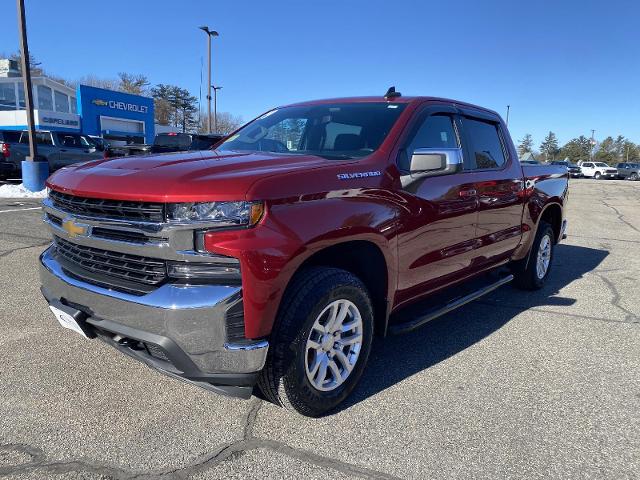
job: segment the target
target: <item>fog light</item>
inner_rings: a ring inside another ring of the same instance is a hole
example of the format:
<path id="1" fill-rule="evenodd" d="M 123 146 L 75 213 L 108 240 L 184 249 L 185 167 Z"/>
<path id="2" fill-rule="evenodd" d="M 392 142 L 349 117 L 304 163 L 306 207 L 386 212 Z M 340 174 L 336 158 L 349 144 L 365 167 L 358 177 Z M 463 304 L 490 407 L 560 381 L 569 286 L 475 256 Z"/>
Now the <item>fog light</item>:
<path id="1" fill-rule="evenodd" d="M 186 262 L 171 262 L 167 264 L 168 271 L 168 275 L 173 278 L 188 279 L 205 279 L 239 281 L 241 281 L 240 266 L 238 259 L 224 258 L 223 262 L 192 263 Z"/>

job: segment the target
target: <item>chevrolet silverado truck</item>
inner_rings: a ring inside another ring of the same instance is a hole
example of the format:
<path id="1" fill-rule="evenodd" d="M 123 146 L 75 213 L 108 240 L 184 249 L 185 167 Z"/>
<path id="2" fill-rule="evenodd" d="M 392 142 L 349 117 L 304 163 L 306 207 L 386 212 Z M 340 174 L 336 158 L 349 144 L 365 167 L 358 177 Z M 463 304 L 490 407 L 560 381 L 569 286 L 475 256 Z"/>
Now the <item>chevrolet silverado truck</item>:
<path id="1" fill-rule="evenodd" d="M 257 387 L 268 400 L 309 416 L 320 416 L 338 406 L 356 386 L 368 361 L 373 337 L 407 332 L 509 282 L 526 289 L 541 289 L 550 274 L 555 248 L 565 233 L 564 207 L 568 191 L 568 172 L 563 166 L 521 166 L 505 124 L 496 112 L 461 102 L 431 97 L 403 97 L 391 89 L 385 96 L 313 101 L 272 109 L 239 129 L 213 150 L 97 160 L 61 169 L 48 179 L 49 197 L 44 200 L 44 220 L 53 234 L 53 244 L 40 256 L 42 292 L 61 325 L 91 339 L 96 338 L 164 373 L 219 393 L 248 399 Z"/>
<path id="2" fill-rule="evenodd" d="M 77 133 L 46 131 L 36 131 L 36 140 L 39 160 L 49 162 L 49 171 L 53 171 L 69 165 L 94 159 L 103 158 L 104 154 L 96 149 L 96 145 L 87 136 Z M 30 155 L 28 141 L 28 131 L 19 132 L 3 131 L 0 137 L 0 151 L 2 155 L 0 169 L 0 174 L 7 176 L 20 177 L 22 161 Z"/>

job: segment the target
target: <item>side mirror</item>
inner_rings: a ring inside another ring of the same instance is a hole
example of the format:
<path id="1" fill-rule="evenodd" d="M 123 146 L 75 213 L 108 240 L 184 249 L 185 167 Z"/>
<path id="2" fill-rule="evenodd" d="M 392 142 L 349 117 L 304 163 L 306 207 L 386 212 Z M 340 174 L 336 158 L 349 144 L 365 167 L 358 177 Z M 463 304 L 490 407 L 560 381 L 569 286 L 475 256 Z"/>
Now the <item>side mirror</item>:
<path id="1" fill-rule="evenodd" d="M 462 169 L 462 151 L 458 148 L 425 148 L 414 150 L 410 163 L 410 173 L 413 178 L 429 176 L 436 176 L 456 173 Z"/>

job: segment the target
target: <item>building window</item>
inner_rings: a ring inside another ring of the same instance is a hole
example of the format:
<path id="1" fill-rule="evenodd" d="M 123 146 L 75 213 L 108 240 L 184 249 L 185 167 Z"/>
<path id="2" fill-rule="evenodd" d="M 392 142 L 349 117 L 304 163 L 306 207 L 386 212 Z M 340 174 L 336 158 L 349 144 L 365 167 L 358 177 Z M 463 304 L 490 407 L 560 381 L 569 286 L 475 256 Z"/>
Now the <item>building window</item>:
<path id="1" fill-rule="evenodd" d="M 77 102 L 76 97 L 70 97 L 70 109 L 71 113 L 76 114 L 77 114 Z"/>
<path id="2" fill-rule="evenodd" d="M 42 110 L 46 110 L 53 111 L 52 90 L 48 87 L 44 85 L 37 85 L 38 104 L 38 108 Z"/>
<path id="3" fill-rule="evenodd" d="M 0 84 L 0 111 L 12 110 L 16 109 L 15 83 L 4 83 Z"/>
<path id="4" fill-rule="evenodd" d="M 26 107 L 24 91 L 24 87 L 22 83 L 20 83 L 22 82 L 18 83 L 18 104 L 20 109 L 25 109 Z"/>
<path id="5" fill-rule="evenodd" d="M 54 91 L 55 103 L 55 111 L 60 112 L 69 113 L 69 97 L 63 93 L 58 91 Z"/>

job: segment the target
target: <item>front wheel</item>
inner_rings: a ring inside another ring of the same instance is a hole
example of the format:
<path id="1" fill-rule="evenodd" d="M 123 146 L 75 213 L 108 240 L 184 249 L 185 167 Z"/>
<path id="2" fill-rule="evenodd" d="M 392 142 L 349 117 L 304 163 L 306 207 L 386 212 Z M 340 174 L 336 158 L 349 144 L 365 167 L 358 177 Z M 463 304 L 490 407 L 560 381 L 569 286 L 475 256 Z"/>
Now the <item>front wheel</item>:
<path id="1" fill-rule="evenodd" d="M 370 352 L 373 333 L 373 310 L 368 291 L 362 282 L 351 273 L 340 269 L 314 267 L 303 271 L 295 276 L 284 296 L 271 338 L 267 361 L 259 380 L 259 386 L 266 398 L 274 403 L 296 411 L 306 416 L 317 417 L 333 409 L 345 399 L 357 384 L 362 374 Z"/>
<path id="2" fill-rule="evenodd" d="M 598 180 L 601 179 L 602 176 L 600 172 L 595 172 L 594 177 L 594 179 Z"/>
<path id="3" fill-rule="evenodd" d="M 551 225 L 541 220 L 534 241 L 530 251 L 527 264 L 522 268 L 515 269 L 514 274 L 514 284 L 521 289 L 530 290 L 536 290 L 543 287 L 550 272 L 555 248 L 554 239 L 555 235 Z"/>
<path id="4" fill-rule="evenodd" d="M 634 172 L 630 174 L 628 178 L 632 181 L 637 181 L 639 177 L 638 174 L 639 173 Z"/>

